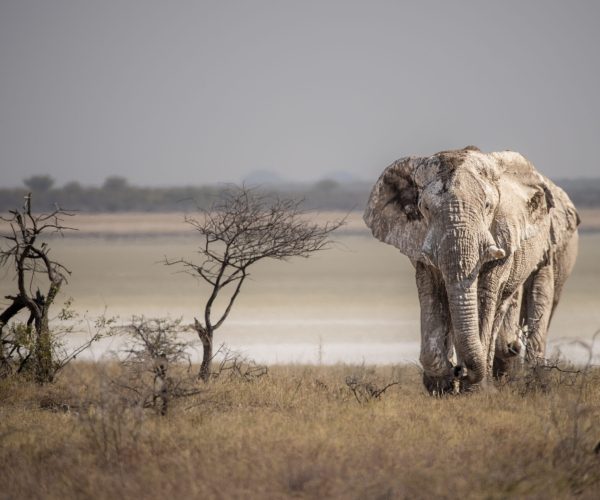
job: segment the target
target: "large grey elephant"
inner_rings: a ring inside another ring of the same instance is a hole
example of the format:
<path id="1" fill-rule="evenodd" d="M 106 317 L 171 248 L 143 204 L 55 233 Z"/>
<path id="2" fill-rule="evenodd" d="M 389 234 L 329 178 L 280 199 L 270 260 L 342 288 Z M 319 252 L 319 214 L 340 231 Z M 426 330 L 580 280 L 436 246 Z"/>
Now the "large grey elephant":
<path id="1" fill-rule="evenodd" d="M 494 372 L 502 374 L 521 348 L 519 330 L 523 325 L 527 335 L 525 358 L 531 362 L 544 357 L 548 327 L 565 282 L 573 267 L 577 255 L 579 215 L 565 192 L 535 170 L 532 164 L 519 153 L 508 151 L 487 154 L 470 145 L 462 150 L 440 152 L 430 157 L 404 157 L 386 168 L 372 190 L 364 218 L 375 237 L 398 248 L 414 264 L 421 311 L 421 361 L 425 386 L 432 394 L 452 391 L 458 377 L 463 390 L 485 386 Z"/>

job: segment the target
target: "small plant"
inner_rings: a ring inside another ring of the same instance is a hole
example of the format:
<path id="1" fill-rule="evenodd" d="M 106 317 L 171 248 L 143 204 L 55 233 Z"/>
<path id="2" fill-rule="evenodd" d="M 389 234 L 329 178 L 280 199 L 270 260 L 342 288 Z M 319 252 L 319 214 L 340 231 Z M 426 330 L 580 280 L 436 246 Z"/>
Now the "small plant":
<path id="1" fill-rule="evenodd" d="M 394 380 L 390 382 L 383 382 L 380 380 L 376 380 L 369 371 L 363 366 L 360 373 L 347 376 L 345 380 L 346 385 L 354 396 L 357 402 L 362 405 L 374 400 L 378 400 L 390 387 L 400 384 L 400 380 Z"/>
<path id="2" fill-rule="evenodd" d="M 135 403 L 144 407 L 153 407 L 160 415 L 166 415 L 172 399 L 195 395 L 201 392 L 195 386 L 196 378 L 193 374 L 189 353 L 190 343 L 179 340 L 177 336 L 184 331 L 180 319 L 147 319 L 143 317 L 133 317 L 131 323 L 119 328 L 131 337 L 131 344 L 124 350 L 125 358 L 122 364 L 126 372 L 112 383 L 129 390 L 129 395 Z"/>
<path id="3" fill-rule="evenodd" d="M 520 394 L 524 397 L 533 393 L 548 393 L 562 386 L 575 386 L 583 374 L 584 370 L 575 368 L 560 362 L 559 358 L 552 358 L 548 359 L 538 359 L 534 362 L 529 364 L 523 364 L 511 381 L 515 384 Z"/>

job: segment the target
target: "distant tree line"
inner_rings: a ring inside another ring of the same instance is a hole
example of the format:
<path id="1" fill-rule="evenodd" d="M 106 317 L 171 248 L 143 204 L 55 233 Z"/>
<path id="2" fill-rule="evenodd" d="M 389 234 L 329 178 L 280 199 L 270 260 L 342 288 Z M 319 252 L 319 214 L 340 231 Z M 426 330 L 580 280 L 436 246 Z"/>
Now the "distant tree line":
<path id="1" fill-rule="evenodd" d="M 46 175 L 38 175 L 24 179 L 24 188 L 0 188 L 0 211 L 5 212 L 11 208 L 22 204 L 23 198 L 28 192 L 34 193 L 38 210 L 52 210 L 56 205 L 69 209 L 90 212 L 121 212 L 126 211 L 159 212 L 178 211 L 210 207 L 223 191 L 227 189 L 227 185 L 186 186 L 182 187 L 143 187 L 131 185 L 125 178 L 116 176 L 108 177 L 101 186 L 84 186 L 77 182 L 70 182 L 61 187 L 55 187 L 53 179 Z M 364 182 L 341 183 L 328 178 L 312 184 L 282 184 L 261 186 L 263 192 L 289 198 L 302 198 L 304 209 L 333 210 L 362 210 L 366 203 L 372 183 Z M 600 207 L 600 177 L 586 179 L 558 179 L 557 184 L 563 187 L 577 206 L 583 208 Z"/>
<path id="2" fill-rule="evenodd" d="M 34 176 L 24 180 L 24 188 L 0 189 L 0 211 L 6 211 L 13 207 L 22 204 L 23 198 L 27 192 L 33 192 L 36 202 L 36 209 L 44 211 L 50 210 L 57 205 L 74 210 L 90 212 L 153 211 L 176 211 L 198 206 L 202 208 L 209 206 L 222 188 L 213 186 L 170 188 L 155 188 L 131 186 L 125 178 L 115 176 L 107 178 L 101 186 L 84 186 L 77 182 L 70 182 L 61 187 L 54 187 L 53 179 L 48 176 Z"/>

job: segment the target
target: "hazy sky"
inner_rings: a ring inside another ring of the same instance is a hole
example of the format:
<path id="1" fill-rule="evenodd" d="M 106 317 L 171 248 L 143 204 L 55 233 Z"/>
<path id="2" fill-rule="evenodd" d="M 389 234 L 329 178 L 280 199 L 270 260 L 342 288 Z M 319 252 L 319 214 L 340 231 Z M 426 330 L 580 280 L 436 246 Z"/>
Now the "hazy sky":
<path id="1" fill-rule="evenodd" d="M 343 170 L 361 179 L 374 179 L 385 166 L 399 157 L 474 144 L 485 150 L 520 150 L 550 177 L 600 175 L 595 154 L 600 137 L 600 2 L 594 1 L 309 1 L 252 1 L 0 0 L 0 186 L 16 186 L 30 174 L 49 173 L 61 184 L 73 180 L 96 185 L 115 173 L 142 185 L 175 185 L 240 180 L 252 170 L 267 169 L 293 180 L 315 180 Z"/>

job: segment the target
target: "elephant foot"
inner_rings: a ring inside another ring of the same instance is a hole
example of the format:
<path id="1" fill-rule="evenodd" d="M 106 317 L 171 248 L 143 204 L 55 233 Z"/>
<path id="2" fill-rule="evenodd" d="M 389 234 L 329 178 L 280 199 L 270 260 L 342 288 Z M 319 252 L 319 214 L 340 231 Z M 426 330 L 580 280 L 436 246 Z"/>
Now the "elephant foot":
<path id="1" fill-rule="evenodd" d="M 430 395 L 437 396 L 441 396 L 455 394 L 457 390 L 454 377 L 450 374 L 446 376 L 433 376 L 423 372 L 423 383 Z"/>
<path id="2" fill-rule="evenodd" d="M 459 388 L 460 394 L 465 394 L 483 392 L 490 393 L 494 393 L 498 392 L 498 391 L 493 382 L 488 379 L 484 379 L 474 384 L 465 379 L 460 381 L 459 385 L 460 389 Z"/>
<path id="3" fill-rule="evenodd" d="M 467 368 L 461 365 L 456 365 L 453 369 L 457 391 L 455 392 L 462 394 L 478 392 L 498 392 L 493 382 L 489 377 L 485 377 L 481 380 L 474 383 L 470 381 Z"/>
<path id="4" fill-rule="evenodd" d="M 476 383 L 472 383 L 469 379 L 468 369 L 462 365 L 457 365 L 452 367 L 452 369 L 449 374 L 440 376 L 423 373 L 423 383 L 429 393 L 434 396 L 439 396 L 455 394 L 460 394 L 484 391 L 487 392 L 496 392 L 496 389 L 492 381 L 486 378 Z"/>

